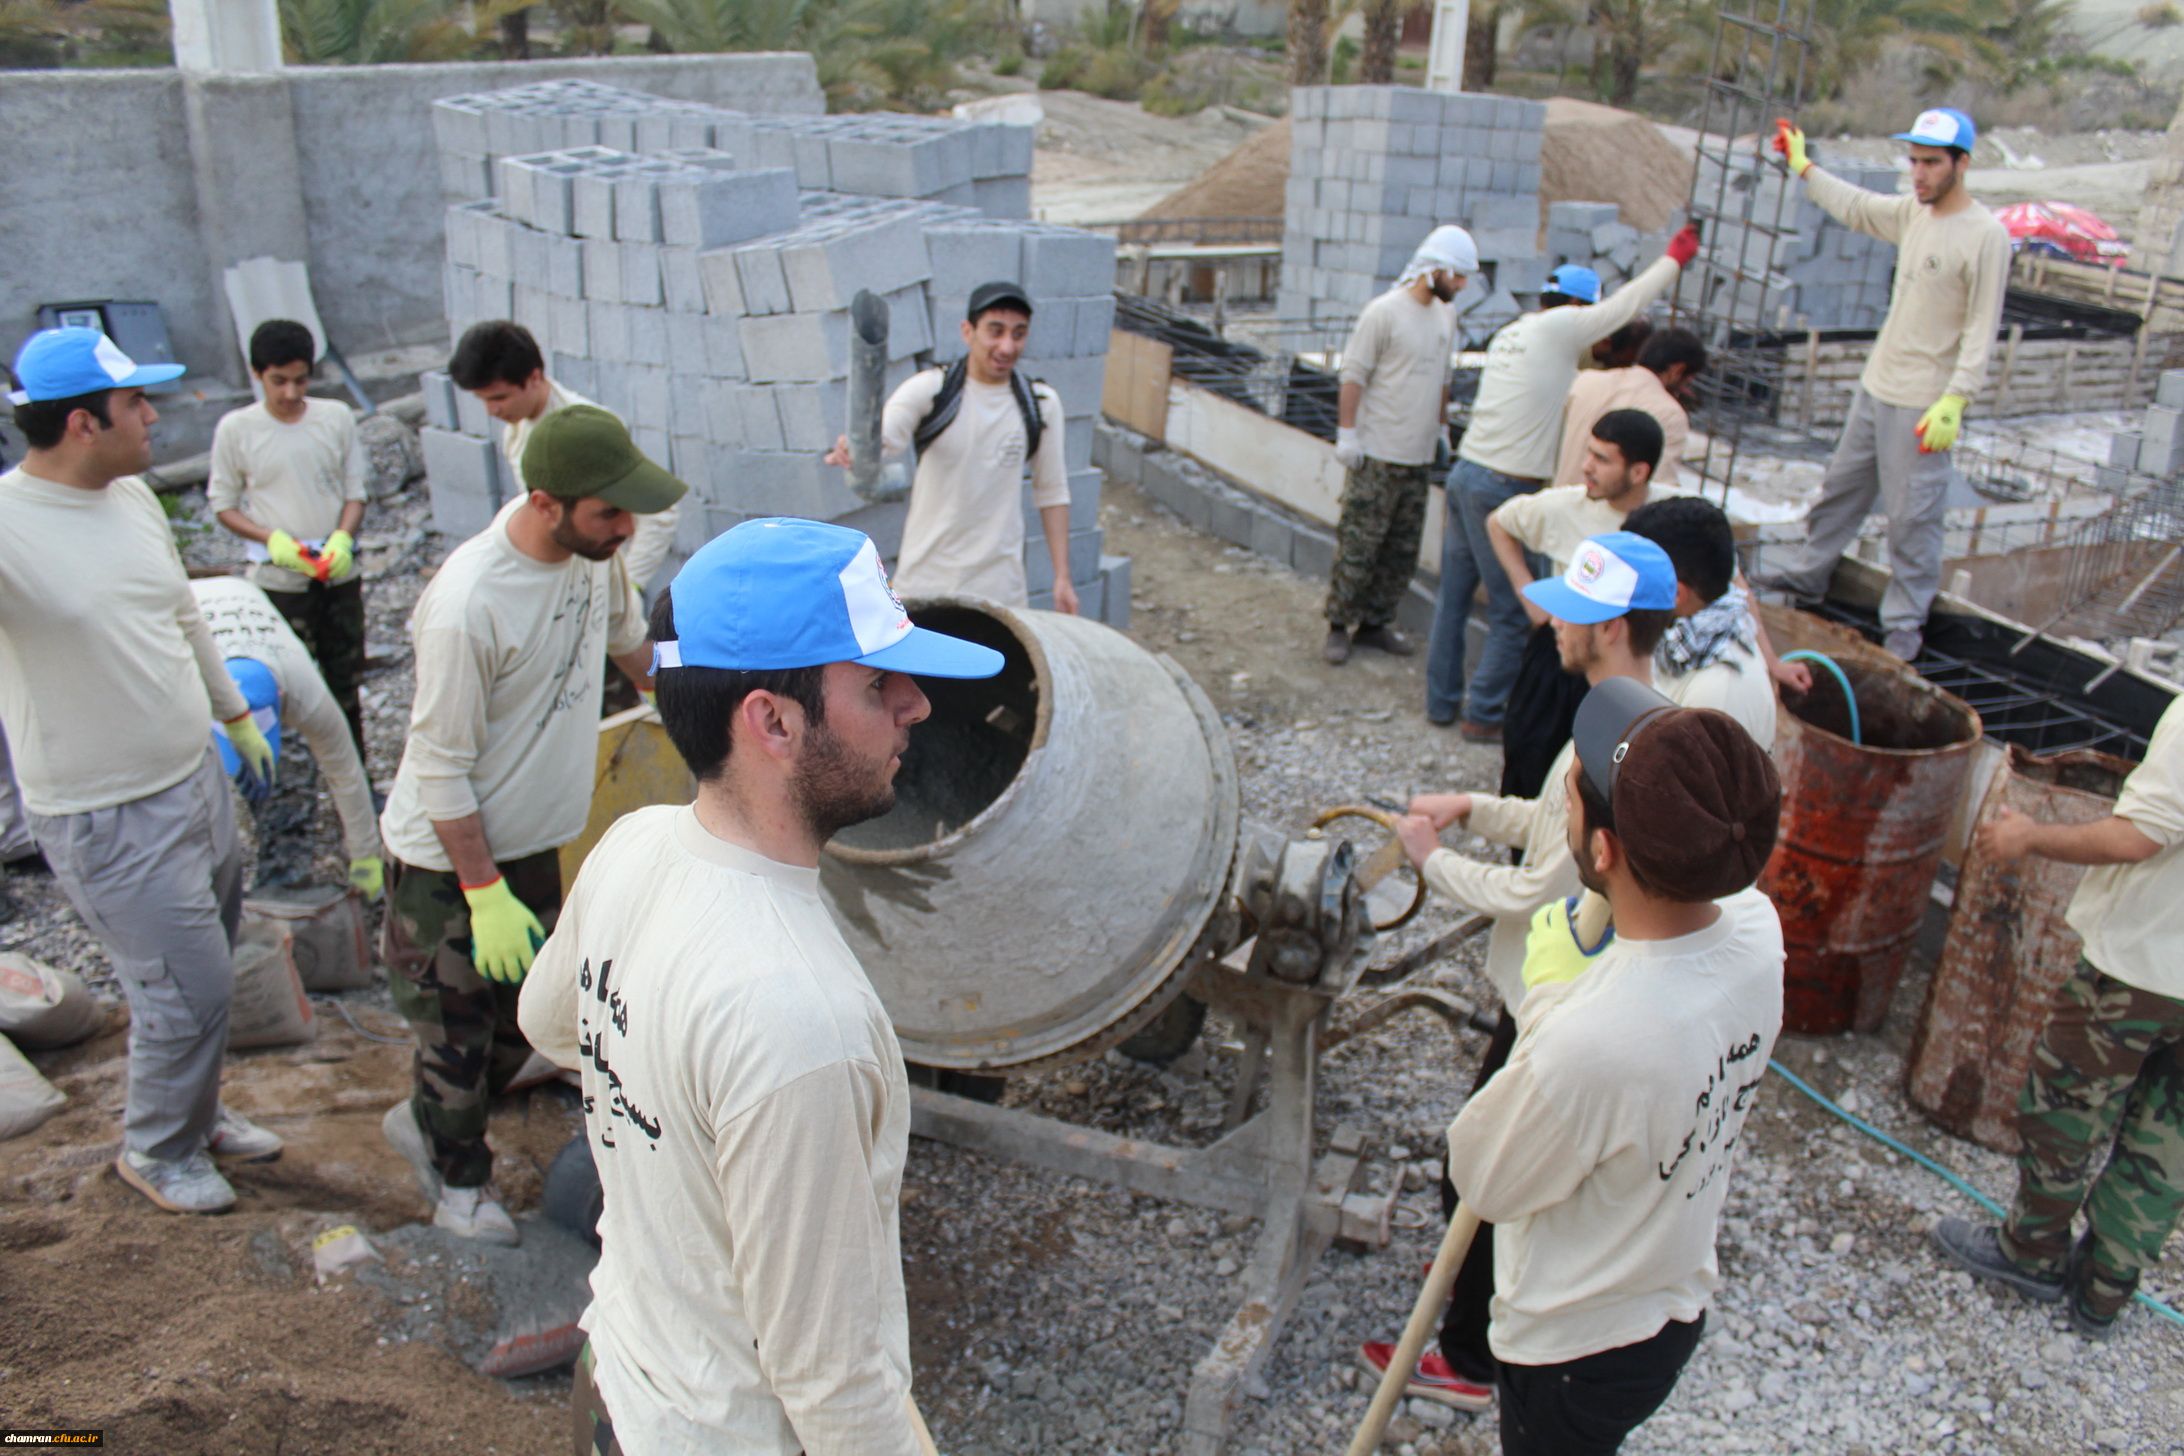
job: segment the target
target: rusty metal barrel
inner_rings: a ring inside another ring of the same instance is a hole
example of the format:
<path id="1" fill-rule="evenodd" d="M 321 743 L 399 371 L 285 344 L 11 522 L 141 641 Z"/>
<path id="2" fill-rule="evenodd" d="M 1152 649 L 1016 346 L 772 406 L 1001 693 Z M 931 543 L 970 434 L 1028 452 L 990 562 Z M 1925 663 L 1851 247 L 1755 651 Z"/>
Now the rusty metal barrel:
<path id="1" fill-rule="evenodd" d="M 1777 848 L 1758 883 L 1780 912 L 1787 950 L 1784 1029 L 1809 1035 L 1879 1029 L 1915 940 L 1982 729 L 1977 712 L 1864 640 L 1803 613 L 1766 608 L 1764 619 L 1778 649 L 1822 651 L 1841 669 L 1855 697 L 1860 741 L 1852 742 L 1850 709 L 1833 675 L 1819 670 L 1809 693 L 1786 693 L 1773 750 L 1784 792 Z"/>
<path id="2" fill-rule="evenodd" d="M 2081 953 L 2081 939 L 2064 921 L 2065 910 L 2086 870 L 2040 856 L 1997 865 L 1974 845 L 1960 868 L 1948 938 L 1934 972 L 1906 1066 L 1906 1091 L 1912 1102 L 1945 1129 L 2007 1155 L 2020 1151 L 2015 1108 L 2053 999 Z M 2069 825 L 2107 818 L 2132 764 L 2109 755 L 2083 751 L 2040 757 L 2012 747 L 2007 767 L 1993 777 L 1976 818 L 1982 825 L 2008 807 L 2042 821 Z"/>

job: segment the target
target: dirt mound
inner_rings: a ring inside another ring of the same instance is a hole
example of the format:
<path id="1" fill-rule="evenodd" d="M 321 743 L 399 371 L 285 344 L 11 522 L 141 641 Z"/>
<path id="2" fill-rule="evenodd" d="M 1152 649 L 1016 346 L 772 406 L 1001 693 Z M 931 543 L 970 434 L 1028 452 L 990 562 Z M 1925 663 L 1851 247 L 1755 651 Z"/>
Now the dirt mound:
<path id="1" fill-rule="evenodd" d="M 1693 162 L 1647 118 L 1611 107 L 1572 98 L 1549 98 L 1541 158 L 1541 205 L 1562 201 L 1612 202 L 1619 206 L 1621 220 L 1643 231 L 1660 230 L 1689 199 Z"/>
<path id="2" fill-rule="evenodd" d="M 1260 217 L 1281 217 L 1284 211 L 1285 185 L 1288 177 L 1292 134 L 1290 121 L 1286 117 L 1260 130 L 1196 178 L 1146 209 L 1139 217 L 1146 219 Z"/>

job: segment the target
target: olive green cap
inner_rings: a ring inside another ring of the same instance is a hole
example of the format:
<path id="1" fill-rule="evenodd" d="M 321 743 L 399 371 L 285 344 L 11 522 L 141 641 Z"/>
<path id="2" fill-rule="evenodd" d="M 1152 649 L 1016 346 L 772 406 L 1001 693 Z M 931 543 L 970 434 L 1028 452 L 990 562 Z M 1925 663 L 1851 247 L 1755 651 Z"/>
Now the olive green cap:
<path id="1" fill-rule="evenodd" d="M 626 426 L 613 413 L 593 405 L 574 405 L 548 412 L 535 425 L 523 451 L 521 465 L 525 485 L 562 499 L 595 498 L 634 514 L 653 514 L 672 507 L 688 492 L 686 485 L 637 449 Z"/>

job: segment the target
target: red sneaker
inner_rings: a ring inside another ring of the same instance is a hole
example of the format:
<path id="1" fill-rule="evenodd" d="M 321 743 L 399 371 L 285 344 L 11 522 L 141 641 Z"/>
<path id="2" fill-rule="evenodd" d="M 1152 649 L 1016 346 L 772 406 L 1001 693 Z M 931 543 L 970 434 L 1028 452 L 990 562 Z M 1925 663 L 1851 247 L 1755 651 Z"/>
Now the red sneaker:
<path id="1" fill-rule="evenodd" d="M 1420 1359 L 1416 1370 L 1406 1385 L 1405 1394 L 1435 1401 L 1459 1410 L 1483 1411 L 1494 1405 L 1493 1387 L 1472 1382 L 1458 1376 L 1437 1350 L 1429 1350 Z M 1387 1342 L 1367 1342 L 1360 1347 L 1360 1363 L 1377 1378 L 1385 1372 L 1394 1352 L 1394 1346 Z"/>

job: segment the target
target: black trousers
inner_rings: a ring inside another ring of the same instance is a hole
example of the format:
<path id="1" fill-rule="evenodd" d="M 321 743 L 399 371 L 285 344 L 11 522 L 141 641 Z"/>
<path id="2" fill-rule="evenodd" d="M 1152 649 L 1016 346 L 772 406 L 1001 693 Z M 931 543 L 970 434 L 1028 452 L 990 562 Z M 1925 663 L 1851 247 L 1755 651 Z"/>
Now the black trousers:
<path id="1" fill-rule="evenodd" d="M 1516 677 L 1506 704 L 1502 727 L 1504 762 L 1499 792 L 1505 796 L 1538 798 L 1550 788 L 1560 794 L 1561 786 L 1546 786 L 1545 779 L 1553 761 L 1572 734 L 1576 712 L 1589 687 L 1585 679 L 1563 669 L 1551 626 L 1535 627 L 1525 641 Z"/>
<path id="2" fill-rule="evenodd" d="M 1651 1416 L 1667 1399 L 1702 1335 L 1705 1315 L 1689 1323 L 1672 1321 L 1647 1340 L 1551 1366 L 1501 1365 L 1499 1375 L 1499 1418 L 1503 1456 L 1613 1456 L 1629 1433 Z"/>
<path id="3" fill-rule="evenodd" d="M 362 574 L 358 573 L 345 582 L 331 585 L 313 581 L 299 591 L 270 591 L 266 594 L 311 653 L 326 684 L 344 716 L 360 758 L 364 755 L 359 690 L 366 652 Z"/>
<path id="4" fill-rule="evenodd" d="M 1458 1271 L 1440 1333 L 1439 1345 L 1444 1358 L 1460 1377 L 1486 1386 L 1495 1383 L 1498 1364 L 1489 1347 L 1490 1306 L 1494 1291 L 1494 1226 L 1482 1222 Z M 1506 1064 L 1516 1039 L 1517 1025 L 1505 1007 L 1482 1058 L 1470 1095 L 1476 1096 Z M 1444 1219 L 1453 1213 L 1459 1195 L 1447 1175 L 1445 1160 L 1441 1188 Z"/>

